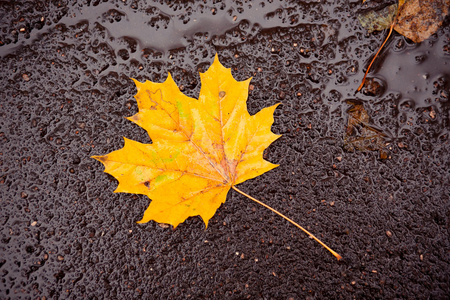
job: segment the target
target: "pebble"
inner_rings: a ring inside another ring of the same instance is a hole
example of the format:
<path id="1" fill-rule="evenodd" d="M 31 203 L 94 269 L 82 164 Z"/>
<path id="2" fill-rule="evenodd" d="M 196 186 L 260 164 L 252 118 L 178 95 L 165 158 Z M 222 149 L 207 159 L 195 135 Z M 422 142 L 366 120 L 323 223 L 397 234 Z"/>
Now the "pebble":
<path id="1" fill-rule="evenodd" d="M 429 114 L 432 119 L 434 119 L 436 116 L 436 112 L 433 110 L 431 110 Z"/>

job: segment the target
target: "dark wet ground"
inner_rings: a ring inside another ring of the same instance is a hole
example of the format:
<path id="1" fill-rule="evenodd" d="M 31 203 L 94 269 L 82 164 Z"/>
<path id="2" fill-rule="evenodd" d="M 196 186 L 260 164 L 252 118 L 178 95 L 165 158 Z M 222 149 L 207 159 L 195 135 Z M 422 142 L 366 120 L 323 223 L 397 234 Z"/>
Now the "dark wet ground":
<path id="1" fill-rule="evenodd" d="M 381 84 L 369 92 L 354 95 L 368 63 L 383 39 L 382 33 L 369 35 L 360 27 L 355 14 L 361 1 L 200 1 L 196 2 L 172 1 L 173 5 L 148 1 L 4 1 L 0 2 L 0 180 L 1 222 L 0 294 L 2 299 L 93 299 L 172 298 L 353 299 L 449 299 L 449 147 L 450 31 L 448 19 L 438 32 L 418 46 L 395 34 L 374 66 L 371 77 Z M 144 195 L 112 194 L 118 183 L 90 156 L 108 153 L 123 146 L 123 136 L 148 143 L 145 132 L 124 118 L 138 111 L 133 96 L 137 90 L 129 77 L 162 82 L 170 71 L 182 90 L 190 96 L 198 96 L 200 85 L 198 72 L 207 70 L 217 51 L 224 66 L 231 67 L 237 80 L 253 77 L 248 103 L 250 114 L 281 101 L 283 105 L 276 109 L 273 131 L 284 136 L 267 149 L 265 158 L 281 166 L 238 187 L 293 218 L 345 257 L 340 262 L 298 229 L 232 190 L 205 232 L 201 218 L 190 218 L 174 231 L 152 223 L 137 225 L 149 201 Z M 380 151 L 345 152 L 344 138 L 351 100 L 360 100 L 370 117 L 371 125 L 386 136 L 386 159 L 380 159 Z"/>

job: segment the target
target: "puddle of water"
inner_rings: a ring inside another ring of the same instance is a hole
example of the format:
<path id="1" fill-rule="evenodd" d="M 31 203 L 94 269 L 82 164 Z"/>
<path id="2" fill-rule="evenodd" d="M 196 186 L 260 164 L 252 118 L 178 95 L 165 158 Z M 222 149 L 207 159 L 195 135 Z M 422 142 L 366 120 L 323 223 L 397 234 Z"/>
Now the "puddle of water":
<path id="1" fill-rule="evenodd" d="M 334 6 L 324 6 L 300 2 L 305 9 L 301 11 L 295 10 L 286 1 L 275 0 L 273 1 L 259 1 L 246 3 L 237 8 L 233 1 L 226 1 L 213 6 L 195 3 L 179 6 L 175 4 L 167 5 L 154 2 L 141 7 L 121 1 L 113 3 L 102 3 L 92 6 L 71 6 L 67 14 L 54 25 L 31 30 L 27 39 L 23 34 L 19 36 L 18 42 L 4 45 L 0 47 L 0 57 L 15 53 L 19 49 L 36 41 L 43 35 L 54 29 L 58 24 L 68 27 L 87 22 L 91 29 L 95 24 L 99 24 L 106 28 L 113 47 L 116 40 L 124 37 L 136 40 L 138 44 L 137 55 L 130 57 L 140 61 L 139 53 L 146 48 L 164 52 L 174 49 L 186 47 L 196 34 L 202 33 L 207 41 L 222 35 L 238 26 L 254 35 L 263 29 L 298 26 L 300 24 L 319 24 L 324 25 L 324 32 L 327 37 L 330 33 L 329 27 L 325 20 L 333 13 Z M 343 27 L 339 33 L 339 38 L 343 39 L 352 34 L 350 29 Z"/>
<path id="2" fill-rule="evenodd" d="M 384 58 L 376 72 L 376 76 L 382 77 L 387 84 L 387 88 L 391 91 L 396 91 L 402 94 L 404 100 L 412 99 L 415 103 L 416 107 L 423 107 L 432 105 L 439 101 L 440 97 L 434 87 L 435 82 L 442 80 L 450 83 L 450 53 L 445 53 L 445 39 L 441 39 L 431 38 L 419 44 L 407 44 L 402 36 L 399 37 L 392 41 L 393 49 Z M 396 50 L 396 44 L 406 44 L 401 50 Z"/>
<path id="3" fill-rule="evenodd" d="M 287 21 L 287 16 L 282 9 L 287 4 L 282 1 L 261 1 L 244 4 L 240 9 L 233 8 L 231 0 L 212 6 L 200 4 L 192 4 L 182 9 L 176 5 L 162 5 L 156 1 L 141 8 L 118 1 L 114 3 L 101 3 L 95 6 L 72 6 L 66 16 L 60 19 L 58 23 L 70 27 L 87 20 L 91 28 L 97 22 L 106 28 L 112 41 L 124 37 L 135 39 L 139 44 L 138 50 L 149 48 L 164 52 L 178 48 L 186 47 L 195 34 L 202 33 L 210 39 L 215 36 L 221 35 L 245 21 L 246 27 L 267 28 L 279 26 L 291 26 L 300 21 L 299 17 L 294 21 Z M 17 43 L 12 43 L 0 47 L 0 56 L 14 53 L 18 48 L 31 43 L 45 33 L 55 28 L 46 26 L 40 30 L 32 30 L 28 39 L 21 35 Z"/>

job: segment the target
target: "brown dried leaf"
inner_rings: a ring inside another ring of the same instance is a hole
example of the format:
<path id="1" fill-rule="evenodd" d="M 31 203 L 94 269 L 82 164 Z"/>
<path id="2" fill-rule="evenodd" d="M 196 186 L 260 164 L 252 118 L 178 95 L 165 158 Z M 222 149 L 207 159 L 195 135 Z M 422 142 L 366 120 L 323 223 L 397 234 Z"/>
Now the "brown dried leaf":
<path id="1" fill-rule="evenodd" d="M 394 29 L 398 32 L 416 43 L 421 42 L 437 31 L 442 24 L 446 15 L 447 16 L 450 5 L 450 0 L 411 0 L 405 1 L 404 5 L 400 7 L 397 19 L 397 22 Z"/>
<path id="2" fill-rule="evenodd" d="M 370 118 L 362 103 L 355 101 L 347 101 L 347 103 L 352 104 L 352 107 L 347 111 L 349 115 L 347 128 L 344 139 L 344 149 L 350 152 L 359 151 L 374 151 L 383 149 L 386 145 L 385 140 L 386 135 L 369 124 Z"/>

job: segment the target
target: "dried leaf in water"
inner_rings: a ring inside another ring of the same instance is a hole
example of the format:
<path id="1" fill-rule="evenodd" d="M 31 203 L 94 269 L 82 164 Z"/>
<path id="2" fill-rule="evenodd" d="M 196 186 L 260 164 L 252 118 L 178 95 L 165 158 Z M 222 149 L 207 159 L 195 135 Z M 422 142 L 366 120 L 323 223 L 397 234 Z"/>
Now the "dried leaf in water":
<path id="1" fill-rule="evenodd" d="M 435 33 L 442 24 L 449 11 L 450 4 L 450 0 L 407 0 L 399 11 L 396 24 L 394 28 L 396 31 L 408 38 L 417 43 L 425 40 Z"/>
<path id="2" fill-rule="evenodd" d="M 387 36 L 376 53 L 369 65 L 365 73 L 362 81 L 360 85 L 356 91 L 360 91 L 363 86 L 364 86 L 366 78 L 370 70 L 372 65 L 380 52 L 388 40 L 393 31 L 393 28 L 396 21 L 396 19 L 398 15 L 398 10 L 395 4 L 389 6 L 387 11 L 383 12 L 390 16 L 387 17 L 390 21 L 389 26 L 385 27 L 390 29 L 389 30 Z M 380 26 L 380 28 L 384 28 L 386 25 L 386 21 L 383 21 L 379 23 L 378 22 L 377 27 Z M 398 7 L 402 7 L 405 1 L 406 0 L 399 0 L 398 5 Z M 394 12 L 393 16 L 391 11 L 394 6 L 395 8 L 395 14 Z M 374 26 L 376 25 L 372 25 L 371 29 L 376 30 Z M 383 18 L 383 16 L 380 17 Z"/>
<path id="3" fill-rule="evenodd" d="M 391 5 L 387 6 L 382 9 L 369 11 L 358 15 L 358 19 L 363 27 L 370 33 L 376 31 L 380 31 L 389 28 L 395 17 L 397 13 L 397 9 L 398 5 L 396 3 Z"/>
<path id="4" fill-rule="evenodd" d="M 348 119 L 348 123 L 344 139 L 344 149 L 350 152 L 359 151 L 374 151 L 383 149 L 386 146 L 385 141 L 385 134 L 370 125 L 370 118 L 362 103 L 355 101 L 348 101 L 346 102 L 353 105 L 347 111 L 349 115 Z"/>

